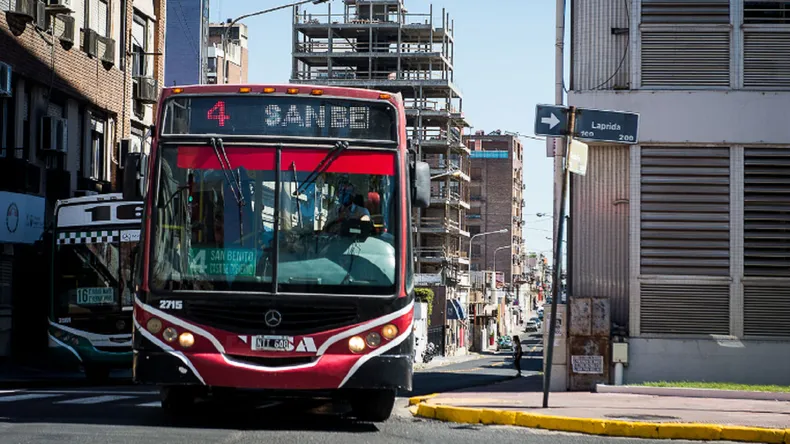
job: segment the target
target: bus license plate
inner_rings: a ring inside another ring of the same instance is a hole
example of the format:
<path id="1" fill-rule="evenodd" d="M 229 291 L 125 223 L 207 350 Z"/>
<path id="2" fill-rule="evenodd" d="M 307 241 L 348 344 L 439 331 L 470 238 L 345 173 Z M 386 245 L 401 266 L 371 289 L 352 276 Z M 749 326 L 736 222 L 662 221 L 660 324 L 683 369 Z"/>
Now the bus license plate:
<path id="1" fill-rule="evenodd" d="M 288 336 L 267 336 L 254 336 L 251 345 L 252 351 L 291 351 L 293 347 L 293 338 Z"/>

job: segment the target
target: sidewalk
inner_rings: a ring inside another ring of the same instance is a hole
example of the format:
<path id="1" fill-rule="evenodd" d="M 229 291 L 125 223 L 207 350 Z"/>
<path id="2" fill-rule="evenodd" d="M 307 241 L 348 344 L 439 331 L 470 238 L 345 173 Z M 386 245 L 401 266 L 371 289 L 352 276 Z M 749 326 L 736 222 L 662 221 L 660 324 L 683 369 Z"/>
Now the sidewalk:
<path id="1" fill-rule="evenodd" d="M 550 409 L 542 409 L 541 377 L 524 377 L 489 386 L 440 394 L 429 398 L 410 400 L 412 404 L 420 404 L 411 411 L 418 416 L 451 421 L 511 425 L 612 436 L 627 436 L 632 437 L 719 440 L 755 442 L 790 443 L 790 402 L 758 400 L 723 399 L 580 392 L 551 392 L 549 400 Z"/>

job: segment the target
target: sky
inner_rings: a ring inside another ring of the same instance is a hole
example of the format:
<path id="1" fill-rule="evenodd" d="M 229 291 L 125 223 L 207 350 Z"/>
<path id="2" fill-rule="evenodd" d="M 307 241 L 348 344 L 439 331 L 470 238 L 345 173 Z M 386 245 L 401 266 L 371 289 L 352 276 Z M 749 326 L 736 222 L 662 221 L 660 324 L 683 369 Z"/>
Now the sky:
<path id="1" fill-rule="evenodd" d="M 428 13 L 432 3 L 435 16 L 444 8 L 455 23 L 455 80 L 463 92 L 463 110 L 474 131 L 483 130 L 487 133 L 497 129 L 528 135 L 533 135 L 535 104 L 554 102 L 555 2 L 544 0 L 489 0 L 488 5 L 497 4 L 495 8 L 481 7 L 481 2 L 474 0 L 404 0 L 409 13 Z M 249 59 L 249 83 L 288 83 L 291 66 L 291 8 L 243 20 L 248 27 Z M 527 251 L 541 252 L 551 258 L 551 218 L 538 218 L 537 213 L 552 214 L 553 159 L 546 157 L 546 142 L 522 138 L 524 146 L 524 177 L 525 185 L 524 235 Z M 289 0 L 211 0 L 210 17 L 213 23 L 244 14 L 285 4 Z M 308 5 L 304 8 L 325 14 L 326 5 Z M 342 0 L 332 0 L 334 10 L 342 10 Z"/>

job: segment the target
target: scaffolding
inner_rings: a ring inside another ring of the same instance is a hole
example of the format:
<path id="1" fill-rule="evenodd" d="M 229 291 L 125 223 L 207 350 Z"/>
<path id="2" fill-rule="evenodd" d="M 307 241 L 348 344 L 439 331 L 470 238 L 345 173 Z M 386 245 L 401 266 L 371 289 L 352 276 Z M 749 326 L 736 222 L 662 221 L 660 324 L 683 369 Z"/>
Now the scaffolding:
<path id="1" fill-rule="evenodd" d="M 462 112 L 462 93 L 454 78 L 454 23 L 444 9 L 436 16 L 431 5 L 428 13 L 417 14 L 408 12 L 402 0 L 344 0 L 341 10 L 335 12 L 330 1 L 323 13 L 309 12 L 296 6 L 293 20 L 292 83 L 315 84 L 367 88 L 399 93 L 403 96 L 407 110 L 407 133 L 421 159 L 429 163 L 431 171 L 431 207 L 413 213 L 416 269 L 418 273 L 433 274 L 442 273 L 442 283 L 451 288 L 468 285 L 467 269 L 469 262 L 466 250 L 469 234 L 466 225 L 466 212 L 469 208 L 470 152 L 463 142 L 463 132 L 469 125 Z"/>

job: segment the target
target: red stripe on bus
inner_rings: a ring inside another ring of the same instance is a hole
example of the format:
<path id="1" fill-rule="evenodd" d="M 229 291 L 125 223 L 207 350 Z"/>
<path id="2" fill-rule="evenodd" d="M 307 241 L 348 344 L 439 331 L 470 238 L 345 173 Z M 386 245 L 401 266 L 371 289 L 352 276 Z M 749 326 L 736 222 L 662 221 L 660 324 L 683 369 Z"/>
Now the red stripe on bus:
<path id="1" fill-rule="evenodd" d="M 326 171 L 332 173 L 365 174 L 394 176 L 395 170 L 395 157 L 393 153 L 366 152 L 344 152 L 330 166 Z M 248 170 L 275 170 L 275 149 L 265 148 L 232 147 L 226 149 L 228 159 L 233 168 L 242 167 Z M 177 163 L 178 168 L 201 169 L 222 169 L 217 156 L 212 147 L 183 146 L 178 148 Z M 328 150 L 308 149 L 285 149 L 282 151 L 281 170 L 291 170 L 294 164 L 298 172 L 312 172 L 328 152 Z"/>

